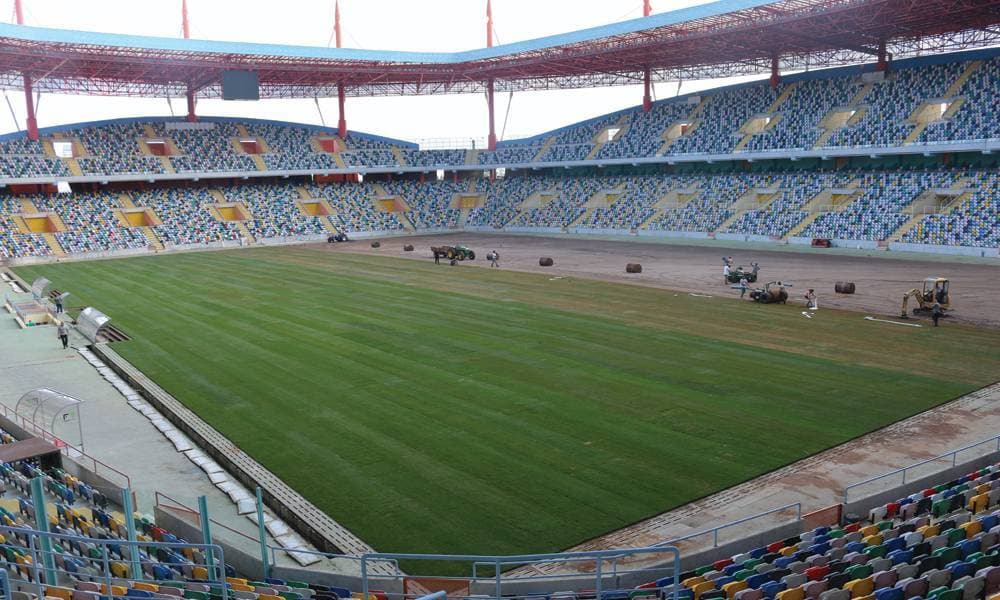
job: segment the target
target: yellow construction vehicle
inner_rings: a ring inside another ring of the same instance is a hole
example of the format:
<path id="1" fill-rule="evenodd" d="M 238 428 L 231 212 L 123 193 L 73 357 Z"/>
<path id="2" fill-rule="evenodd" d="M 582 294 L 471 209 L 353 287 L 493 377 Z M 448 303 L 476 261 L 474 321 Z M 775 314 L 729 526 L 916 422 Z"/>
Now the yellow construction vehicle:
<path id="1" fill-rule="evenodd" d="M 922 291 L 916 288 L 910 290 L 904 294 L 902 303 L 901 318 L 908 318 L 907 308 L 910 297 L 914 297 L 919 306 L 913 308 L 913 313 L 930 312 L 936 303 L 944 311 L 950 310 L 949 279 L 934 277 L 924 278 Z"/>

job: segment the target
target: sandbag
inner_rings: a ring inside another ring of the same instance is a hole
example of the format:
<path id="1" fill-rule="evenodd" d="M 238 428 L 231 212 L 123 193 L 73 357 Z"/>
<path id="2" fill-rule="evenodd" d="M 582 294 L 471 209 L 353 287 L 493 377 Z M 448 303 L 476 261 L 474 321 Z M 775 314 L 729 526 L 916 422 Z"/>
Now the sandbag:
<path id="1" fill-rule="evenodd" d="M 372 242 L 371 243 L 371 247 L 374 248 L 379 248 L 381 245 L 379 241 L 374 241 Z"/>
<path id="2" fill-rule="evenodd" d="M 408 244 L 403 246 L 403 250 L 407 252 L 413 251 L 414 250 L 414 246 Z"/>
<path id="3" fill-rule="evenodd" d="M 642 273 L 642 268 L 641 264 L 637 263 L 626 263 L 626 273 Z"/>
<path id="4" fill-rule="evenodd" d="M 835 282 L 835 292 L 843 294 L 854 294 L 856 289 L 855 282 Z"/>
<path id="5" fill-rule="evenodd" d="M 554 260 L 550 257 L 541 257 L 539 260 L 539 265 L 543 267 L 546 267 L 553 266 L 554 262 Z"/>

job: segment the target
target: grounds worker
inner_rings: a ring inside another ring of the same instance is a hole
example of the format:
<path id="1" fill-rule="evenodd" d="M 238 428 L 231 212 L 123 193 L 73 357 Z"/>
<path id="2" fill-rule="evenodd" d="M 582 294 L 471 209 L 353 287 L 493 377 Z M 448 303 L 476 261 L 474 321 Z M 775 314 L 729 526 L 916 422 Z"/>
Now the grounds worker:
<path id="1" fill-rule="evenodd" d="M 933 322 L 934 327 L 938 327 L 940 318 L 943 316 L 943 311 L 939 303 L 935 303 L 932 308 L 931 314 Z"/>
<path id="2" fill-rule="evenodd" d="M 740 282 L 739 280 L 740 297 L 741 301 L 743 299 L 748 289 L 748 282 L 746 277 L 741 277 Z"/>
<path id="3" fill-rule="evenodd" d="M 61 321 L 57 328 L 57 335 L 62 343 L 63 349 L 67 349 L 68 345 L 68 335 L 69 331 L 68 327 L 65 322 Z"/>
<path id="4" fill-rule="evenodd" d="M 499 268 L 498 262 L 499 258 L 499 253 L 495 250 L 488 253 L 487 257 L 490 261 L 490 267 L 492 268 L 494 267 Z"/>

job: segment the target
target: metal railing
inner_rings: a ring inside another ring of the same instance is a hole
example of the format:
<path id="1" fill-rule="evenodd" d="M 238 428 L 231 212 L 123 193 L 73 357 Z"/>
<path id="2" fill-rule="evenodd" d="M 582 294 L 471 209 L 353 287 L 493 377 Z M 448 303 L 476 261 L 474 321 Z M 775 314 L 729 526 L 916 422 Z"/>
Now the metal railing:
<path id="1" fill-rule="evenodd" d="M 962 462 L 996 453 L 1000 454 L 1000 434 L 993 437 L 958 448 L 944 454 L 934 457 L 866 479 L 846 486 L 843 493 L 843 502 L 846 506 L 852 499 L 851 492 L 856 489 L 865 486 L 876 488 L 865 493 L 859 497 L 868 497 L 886 490 L 904 485 L 909 481 L 935 474 L 958 465 L 960 455 L 969 452 L 969 456 L 963 458 Z"/>
<path id="2" fill-rule="evenodd" d="M 781 523 L 772 523 L 771 527 L 782 524 L 795 523 L 802 524 L 802 510 L 801 503 L 792 503 L 753 515 L 709 529 L 672 539 L 653 546 L 657 547 L 674 545 L 710 535 L 712 536 L 712 549 L 719 546 L 719 532 L 760 520 L 772 515 L 794 511 L 794 520 Z M 733 541 L 747 537 L 763 531 L 753 533 L 741 532 Z"/>
<path id="3" fill-rule="evenodd" d="M 131 488 L 131 482 L 128 475 L 87 454 L 81 449 L 72 445 L 51 433 L 31 419 L 16 412 L 4 404 L 0 402 L 0 414 L 22 429 L 51 443 L 59 449 L 62 454 L 78 464 L 83 468 L 90 471 L 96 475 L 107 478 L 111 475 L 110 481 L 123 489 Z"/>
<path id="4" fill-rule="evenodd" d="M 587 586 L 577 581 L 581 578 L 593 581 L 590 588 L 598 600 L 615 591 L 634 592 L 635 585 L 619 586 L 619 578 L 625 575 L 646 576 L 651 581 L 666 581 L 661 587 L 642 590 L 658 597 L 661 590 L 667 598 L 677 597 L 680 587 L 681 554 L 678 548 L 670 546 L 512 556 L 371 553 L 361 556 L 362 598 L 369 598 L 370 582 L 369 565 L 370 561 L 401 560 L 464 563 L 473 567 L 491 565 L 494 572 L 486 578 L 473 571 L 473 577 L 433 577 L 435 582 L 450 581 L 469 584 L 469 597 L 484 598 L 538 597 L 543 595 L 534 590 L 530 593 L 517 593 L 532 581 L 573 578 L 572 589 L 581 589 Z M 542 575 L 531 577 L 506 578 L 502 575 L 505 569 L 513 566 L 528 567 L 558 563 L 582 563 L 593 563 L 593 569 L 576 567 L 572 574 Z M 609 572 L 604 565 L 611 560 L 619 561 L 640 555 L 665 555 L 670 555 L 657 562 L 658 566 L 637 568 L 626 571 Z M 656 577 L 664 572 L 670 573 L 669 577 Z M 404 589 L 401 598 L 409 598 Z M 610 579 L 610 588 L 605 582 Z M 386 594 L 391 597 L 399 594 Z"/>
<path id="5" fill-rule="evenodd" d="M 19 588 L 35 588 L 38 599 L 50 595 L 45 593 L 46 588 L 54 586 L 71 586 L 80 581 L 89 581 L 106 586 L 105 595 L 110 597 L 113 585 L 122 585 L 122 579 L 157 583 L 150 573 L 127 571 L 132 548 L 154 556 L 160 549 L 175 554 L 188 549 L 204 558 L 204 562 L 165 563 L 142 561 L 147 566 L 162 564 L 182 572 L 199 567 L 206 569 L 207 581 L 220 587 L 222 600 L 228 600 L 229 592 L 226 586 L 225 562 L 222 548 L 217 545 L 139 541 L 133 542 L 122 539 L 104 539 L 44 532 L 30 528 L 0 526 L 5 541 L 0 547 L 20 577 Z M 9 560 L 11 554 L 18 556 L 21 560 Z M 55 547 L 66 549 L 62 551 L 48 549 Z M 9 594 L 10 582 L 4 582 Z"/>

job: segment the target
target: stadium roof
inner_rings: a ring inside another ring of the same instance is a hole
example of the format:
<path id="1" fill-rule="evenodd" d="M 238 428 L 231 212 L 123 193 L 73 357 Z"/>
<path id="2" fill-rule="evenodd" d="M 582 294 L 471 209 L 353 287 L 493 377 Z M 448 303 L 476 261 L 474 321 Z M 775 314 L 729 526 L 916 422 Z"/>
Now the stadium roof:
<path id="1" fill-rule="evenodd" d="M 338 83 L 344 85 L 348 96 L 463 93 L 483 91 L 488 80 L 495 80 L 496 91 L 580 88 L 641 83 L 643 69 L 651 69 L 654 81 L 724 77 L 768 72 L 776 55 L 785 70 L 872 62 L 881 41 L 895 57 L 1000 44 L 1000 0 L 721 0 L 712 3 L 579 31 L 482 49 L 450 53 L 427 53 L 328 48 L 179 39 L 74 31 L 0 24 L 0 88 L 23 88 L 22 73 L 30 74 L 37 91 L 143 97 L 183 96 L 190 86 L 203 98 L 221 97 L 219 80 L 224 69 L 251 69 L 260 72 L 261 98 L 324 97 L 336 95 Z"/>

